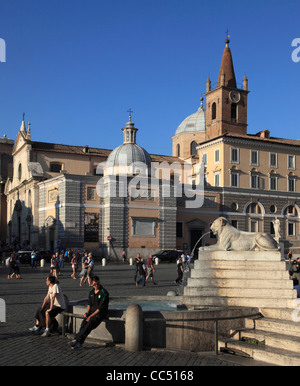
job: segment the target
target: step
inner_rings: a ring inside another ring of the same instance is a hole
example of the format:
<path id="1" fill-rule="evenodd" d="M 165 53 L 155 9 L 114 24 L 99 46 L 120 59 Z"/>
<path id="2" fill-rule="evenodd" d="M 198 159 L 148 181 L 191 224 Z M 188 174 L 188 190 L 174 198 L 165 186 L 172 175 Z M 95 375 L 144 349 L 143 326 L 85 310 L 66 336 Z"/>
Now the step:
<path id="1" fill-rule="evenodd" d="M 261 279 L 278 280 L 288 280 L 292 282 L 290 279 L 288 271 L 284 270 L 267 270 L 255 271 L 257 270 L 231 269 L 206 268 L 204 269 L 192 269 L 190 277 L 193 278 L 204 278 L 208 277 L 215 278 L 221 278 L 244 279 L 256 279 L 263 280 Z"/>
<path id="2" fill-rule="evenodd" d="M 272 347 L 263 346 L 235 340 L 221 340 L 220 338 L 219 345 L 220 350 L 222 350 L 222 347 L 226 347 L 232 350 L 238 350 L 238 352 L 243 352 L 247 356 L 249 356 L 255 360 L 263 361 L 269 363 L 276 365 L 283 366 L 300 366 L 300 354 L 289 350 L 285 350 Z"/>
<path id="3" fill-rule="evenodd" d="M 226 278 L 204 277 L 200 278 L 196 278 L 190 277 L 187 282 L 187 287 L 200 287 L 198 288 L 207 287 L 216 287 L 243 288 L 247 288 L 260 289 L 267 288 L 286 289 L 293 290 L 293 284 L 292 280 L 280 280 L 272 279 L 274 280 L 264 278 L 262 279 L 244 279 Z"/>
<path id="4" fill-rule="evenodd" d="M 232 339 L 242 340 L 247 339 L 252 339 L 268 347 L 273 347 L 286 350 L 292 351 L 298 353 L 300 352 L 300 337 L 297 337 L 284 334 L 280 334 L 272 332 L 261 330 L 246 329 L 242 329 L 238 331 L 237 330 Z"/>
<path id="5" fill-rule="evenodd" d="M 245 319 L 245 328 L 250 328 L 248 329 L 254 328 L 258 330 L 263 330 L 269 332 L 274 332 L 279 334 L 283 334 L 291 336 L 300 337 L 300 324 L 292 321 L 286 320 L 275 319 L 263 317 L 264 318 L 255 319 L 254 321 L 250 319 Z"/>
<path id="6" fill-rule="evenodd" d="M 263 308 L 267 306 L 274 308 L 285 308 L 289 307 L 289 299 L 281 299 L 261 298 L 257 299 L 253 298 L 232 298 L 216 296 L 188 296 L 187 297 L 185 293 L 182 298 L 182 304 L 189 306 L 209 307 L 216 306 L 221 306 L 254 307 Z"/>
<path id="7" fill-rule="evenodd" d="M 218 250 L 212 251 L 214 250 L 200 251 L 198 257 L 198 261 L 205 260 L 215 260 L 238 261 L 266 261 L 281 262 L 281 253 L 278 251 L 255 251 L 251 250 L 245 251 L 232 250 L 230 251 Z"/>
<path id="8" fill-rule="evenodd" d="M 264 307 L 266 308 L 261 308 L 260 311 L 265 318 L 278 319 L 292 321 L 300 321 L 300 317 L 299 312 L 300 310 L 297 310 L 295 306 L 295 308 L 274 308 Z"/>
<path id="9" fill-rule="evenodd" d="M 291 289 L 278 289 L 274 287 L 270 289 L 262 288 L 233 288 L 199 287 L 192 287 L 188 286 L 184 288 L 184 296 L 200 296 L 198 297 L 206 296 L 214 296 L 235 297 L 250 298 L 254 298 L 258 299 L 261 297 L 266 298 L 277 299 L 281 298 L 291 299 L 297 298 L 297 294 L 295 290 Z"/>
<path id="10" fill-rule="evenodd" d="M 209 268 L 227 269 L 250 270 L 267 271 L 272 270 L 287 271 L 286 261 L 280 261 L 276 262 L 272 261 L 241 261 L 213 260 L 196 260 L 194 263 L 194 270 Z"/>

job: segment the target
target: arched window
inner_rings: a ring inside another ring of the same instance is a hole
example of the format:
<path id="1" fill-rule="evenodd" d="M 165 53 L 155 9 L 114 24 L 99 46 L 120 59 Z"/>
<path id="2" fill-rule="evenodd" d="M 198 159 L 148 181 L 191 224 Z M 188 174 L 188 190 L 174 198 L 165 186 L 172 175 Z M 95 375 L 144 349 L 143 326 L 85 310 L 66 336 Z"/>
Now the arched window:
<path id="1" fill-rule="evenodd" d="M 296 207 L 297 206 L 292 205 L 288 205 L 284 210 L 284 216 L 291 216 L 298 217 L 299 215 L 298 211 Z"/>
<path id="2" fill-rule="evenodd" d="M 212 105 L 212 120 L 215 120 L 216 118 L 216 105 L 215 101 Z"/>
<path id="3" fill-rule="evenodd" d="M 197 155 L 197 142 L 193 141 L 190 146 L 190 151 L 191 155 Z"/>
<path id="4" fill-rule="evenodd" d="M 177 157 L 180 157 L 180 146 L 181 145 L 177 144 Z"/>
<path id="5" fill-rule="evenodd" d="M 27 203 L 28 208 L 30 208 L 31 210 L 32 206 L 32 201 L 31 194 L 31 190 L 29 190 L 28 193 L 28 205 Z"/>
<path id="6" fill-rule="evenodd" d="M 247 208 L 246 211 L 247 214 L 262 214 L 262 212 L 260 206 L 256 203 L 250 203 Z"/>
<path id="7" fill-rule="evenodd" d="M 233 103 L 231 105 L 231 119 L 235 121 L 237 118 L 237 104 Z"/>
<path id="8" fill-rule="evenodd" d="M 22 166 L 23 165 L 19 164 L 18 169 L 18 176 L 19 182 L 21 180 L 22 174 Z"/>

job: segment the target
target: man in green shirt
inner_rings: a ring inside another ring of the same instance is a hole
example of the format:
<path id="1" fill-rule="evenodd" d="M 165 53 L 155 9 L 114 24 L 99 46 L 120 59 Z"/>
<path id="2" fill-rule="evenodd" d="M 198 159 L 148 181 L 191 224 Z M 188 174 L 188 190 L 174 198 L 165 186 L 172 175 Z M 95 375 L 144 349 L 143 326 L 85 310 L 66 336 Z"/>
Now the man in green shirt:
<path id="1" fill-rule="evenodd" d="M 85 340 L 92 330 L 99 326 L 102 321 L 106 318 L 108 313 L 109 295 L 108 291 L 100 285 L 100 280 L 98 276 L 93 276 L 91 279 L 93 289 L 89 292 L 88 304 L 86 312 L 84 315 L 84 319 L 81 325 L 79 332 L 76 334 L 75 339 L 70 342 L 71 347 L 74 349 L 81 349 L 83 344 Z"/>

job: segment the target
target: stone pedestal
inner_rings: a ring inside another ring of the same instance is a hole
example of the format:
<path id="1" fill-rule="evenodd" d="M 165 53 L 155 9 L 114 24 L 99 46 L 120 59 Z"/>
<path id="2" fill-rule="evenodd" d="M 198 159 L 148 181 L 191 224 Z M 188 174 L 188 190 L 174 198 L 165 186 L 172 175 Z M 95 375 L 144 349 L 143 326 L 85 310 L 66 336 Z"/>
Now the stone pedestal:
<path id="1" fill-rule="evenodd" d="M 184 295 L 182 301 L 183 304 L 204 307 L 209 306 L 236 306 L 259 307 L 269 307 L 284 308 L 289 307 L 293 299 L 297 297 L 296 291 L 293 288 L 293 283 L 286 268 L 286 263 L 282 260 L 280 251 L 199 251 L 199 258 L 194 263 L 194 267 L 191 272 L 191 275 L 184 290 Z"/>

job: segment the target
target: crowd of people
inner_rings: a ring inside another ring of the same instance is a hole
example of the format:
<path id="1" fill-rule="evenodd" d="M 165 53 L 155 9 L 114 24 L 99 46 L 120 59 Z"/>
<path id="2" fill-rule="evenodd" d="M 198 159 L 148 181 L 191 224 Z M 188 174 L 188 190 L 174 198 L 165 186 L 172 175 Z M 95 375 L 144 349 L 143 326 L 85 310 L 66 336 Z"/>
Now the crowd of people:
<path id="1" fill-rule="evenodd" d="M 53 253 L 50 259 L 50 270 L 49 275 L 56 278 L 60 275 L 62 270 L 64 267 L 65 262 L 71 263 L 72 270 L 72 274 L 70 275 L 72 279 L 80 278 L 80 287 L 87 282 L 91 287 L 91 277 L 93 273 L 94 264 L 94 260 L 91 252 L 87 253 L 85 250 L 82 254 L 79 249 L 76 253 L 69 249 L 65 251 Z M 18 255 L 15 253 L 13 251 L 8 259 L 8 264 L 9 269 L 7 278 L 11 280 L 14 276 L 18 279 L 21 279 L 20 266 L 20 261 Z M 38 259 L 36 251 L 32 250 L 30 258 L 30 263 L 32 268 L 36 268 L 38 265 Z M 79 268 L 82 268 L 78 276 L 76 276 Z"/>
<path id="2" fill-rule="evenodd" d="M 79 249 L 76 253 L 72 250 L 68 249 L 65 251 L 53 253 L 50 262 L 50 270 L 49 275 L 57 278 L 61 273 L 65 263 L 70 263 L 72 269 L 71 278 L 80 280 L 80 287 L 87 283 L 91 287 L 91 278 L 93 274 L 94 264 L 93 256 L 91 252 L 81 252 Z M 146 263 L 138 252 L 135 258 L 135 269 L 134 280 L 137 287 L 141 284 L 144 288 L 149 279 L 155 286 L 157 283 L 154 279 L 155 270 L 153 260 L 153 256 L 150 254 L 146 261 Z M 182 253 L 177 259 L 176 264 L 177 277 L 175 281 L 176 284 L 181 284 L 184 272 L 189 272 L 189 268 L 191 260 L 189 254 Z M 8 279 L 12 279 L 14 276 L 19 280 L 21 277 L 18 257 L 15 253 L 11 253 L 8 264 L 9 268 Z M 35 269 L 38 265 L 38 260 L 36 251 L 32 250 L 30 258 L 31 267 Z M 125 252 L 123 249 L 122 255 L 123 263 L 127 260 Z"/>

